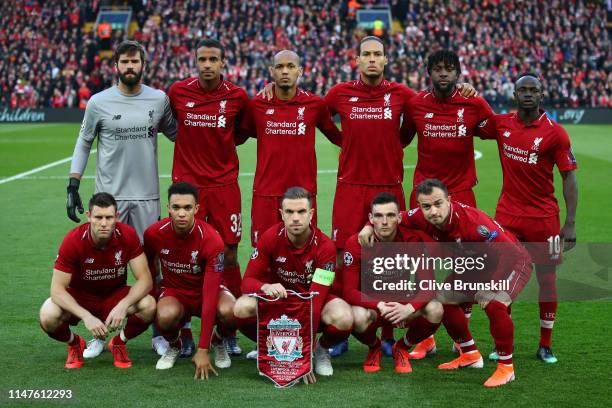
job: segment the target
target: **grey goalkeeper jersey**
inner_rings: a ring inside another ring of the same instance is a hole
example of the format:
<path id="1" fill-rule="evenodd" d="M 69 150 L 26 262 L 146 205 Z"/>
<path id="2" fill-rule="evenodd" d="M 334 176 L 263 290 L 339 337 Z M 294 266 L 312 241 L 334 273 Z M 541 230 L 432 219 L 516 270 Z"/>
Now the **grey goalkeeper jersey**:
<path id="1" fill-rule="evenodd" d="M 176 123 L 171 110 L 169 99 L 163 91 L 143 85 L 138 95 L 124 95 L 116 85 L 91 97 L 87 104 L 85 114 L 72 158 L 71 173 L 83 174 L 94 139 L 98 136 L 95 192 L 108 192 L 118 200 L 144 200 L 159 199 L 159 184 L 157 150 L 157 131 L 163 132 L 173 142 L 176 137 Z"/>

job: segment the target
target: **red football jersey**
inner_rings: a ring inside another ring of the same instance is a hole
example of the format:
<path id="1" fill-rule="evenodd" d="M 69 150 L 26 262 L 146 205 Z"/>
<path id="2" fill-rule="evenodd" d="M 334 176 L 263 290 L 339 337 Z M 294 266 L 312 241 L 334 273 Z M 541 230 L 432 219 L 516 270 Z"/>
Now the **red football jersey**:
<path id="1" fill-rule="evenodd" d="M 69 287 L 81 291 L 97 296 L 104 296 L 127 284 L 127 273 L 129 261 L 139 256 L 143 251 L 139 238 L 135 230 L 128 225 L 118 222 L 111 240 L 104 248 L 96 248 L 91 236 L 89 224 L 83 224 L 70 231 L 65 237 L 61 245 L 54 266 L 56 270 L 72 274 Z"/>
<path id="2" fill-rule="evenodd" d="M 311 226 L 312 234 L 308 244 L 301 248 L 296 248 L 289 240 L 283 223 L 279 223 L 269 229 L 261 236 L 248 264 L 243 280 L 242 293 L 251 293 L 260 292 L 262 285 L 266 284 L 281 283 L 286 289 L 301 292 L 308 292 L 315 270 L 319 268 L 335 272 L 336 250 L 332 240 L 321 232 L 318 228 Z M 333 293 L 337 287 L 336 283 L 332 288 Z"/>
<path id="3" fill-rule="evenodd" d="M 569 136 L 562 126 L 549 119 L 543 110 L 541 116 L 529 125 L 525 125 L 516 113 L 496 115 L 488 121 L 479 131 L 483 138 L 496 139 L 503 172 L 503 185 L 496 212 L 510 215 L 533 218 L 556 216 L 559 212 L 558 202 L 554 194 L 553 169 L 555 163 L 560 171 L 569 171 L 577 169 L 577 163 L 572 151 Z"/>
<path id="4" fill-rule="evenodd" d="M 161 287 L 174 288 L 192 293 L 194 297 L 202 296 L 202 305 L 201 316 L 202 321 L 199 348 L 208 348 L 215 320 L 220 286 L 224 269 L 224 244 L 220 235 L 213 227 L 201 220 L 196 219 L 193 227 L 186 236 L 177 236 L 172 225 L 172 219 L 168 217 L 150 226 L 144 233 L 144 240 L 145 250 L 152 274 L 156 274 L 156 260 L 159 259 L 162 275 Z"/>
<path id="5" fill-rule="evenodd" d="M 354 234 L 346 242 L 343 256 L 342 283 L 343 297 L 349 304 L 371 309 L 377 310 L 377 305 L 380 300 L 375 299 L 368 296 L 361 291 L 361 267 L 362 263 L 361 252 L 361 247 L 358 241 L 358 234 Z M 394 242 L 426 242 L 432 240 L 421 231 L 410 230 L 399 224 Z M 430 290 L 419 290 L 412 298 L 412 300 L 400 303 L 411 304 L 417 310 L 425 306 L 435 293 Z M 420 268 L 416 273 L 416 281 L 433 281 L 435 277 L 432 270 Z"/>
<path id="6" fill-rule="evenodd" d="M 234 138 L 235 127 L 248 101 L 246 91 L 222 79 L 217 88 L 211 91 L 206 91 L 201 88 L 197 77 L 174 83 L 168 93 L 173 111 L 177 119 L 178 131 L 175 144 L 172 176 L 173 182 L 184 181 L 189 182 L 199 187 L 207 187 L 231 184 L 237 181 L 239 167 Z"/>
<path id="7" fill-rule="evenodd" d="M 403 149 L 400 137 L 400 121 L 405 103 L 416 94 L 404 85 L 384 80 L 377 86 L 371 87 L 359 80 L 337 84 L 326 95 L 325 100 L 332 114 L 338 114 L 341 120 L 342 134 L 342 148 L 339 159 L 338 180 L 347 183 L 366 185 L 395 185 L 403 182 Z"/>
<path id="8" fill-rule="evenodd" d="M 460 95 L 460 91 L 456 90 L 449 98 L 437 98 L 432 91 L 420 91 L 407 105 L 407 110 L 404 114 L 404 120 L 402 127 L 407 127 L 418 133 L 418 157 L 412 185 L 416 186 L 424 180 L 430 178 L 437 178 L 444 182 L 450 193 L 471 189 L 477 182 L 474 158 L 474 151 L 473 138 L 480 123 L 494 115 L 493 111 L 485 100 L 478 96 L 467 98 Z"/>
<path id="9" fill-rule="evenodd" d="M 460 250 L 463 243 L 508 243 L 504 245 L 489 245 L 485 248 L 491 253 L 490 262 L 497 262 L 496 270 L 492 272 L 491 279 L 505 278 L 515 264 L 522 263 L 526 260 L 531 263 L 528 252 L 511 232 L 507 231 L 485 213 L 479 209 L 457 202 L 451 201 L 450 215 L 447 223 L 442 230 L 439 229 L 426 220 L 420 208 L 413 209 L 401 212 L 401 225 L 411 229 L 416 229 L 424 232 L 438 242 L 448 242 L 455 243 Z M 476 248 L 468 248 L 471 250 Z"/>
<path id="10" fill-rule="evenodd" d="M 257 97 L 250 101 L 248 110 L 242 123 L 242 132 L 257 139 L 257 162 L 253 190 L 254 195 L 267 196 L 282 196 L 289 187 L 300 186 L 312 193 L 316 193 L 317 166 L 315 148 L 315 135 L 317 127 L 334 144 L 341 146 L 341 134 L 332 120 L 329 110 L 321 98 L 298 88 L 295 97 L 288 101 L 280 100 L 275 96 L 269 101 L 262 97 Z"/>

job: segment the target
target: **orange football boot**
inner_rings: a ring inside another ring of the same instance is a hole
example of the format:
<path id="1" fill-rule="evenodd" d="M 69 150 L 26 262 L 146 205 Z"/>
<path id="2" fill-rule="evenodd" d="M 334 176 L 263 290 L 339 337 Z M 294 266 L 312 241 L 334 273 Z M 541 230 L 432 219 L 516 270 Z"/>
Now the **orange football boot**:
<path id="1" fill-rule="evenodd" d="M 458 357 L 449 362 L 438 365 L 438 369 L 448 370 L 452 370 L 462 368 L 483 368 L 483 360 L 481 355 L 478 350 L 464 353 Z"/>
<path id="2" fill-rule="evenodd" d="M 499 363 L 498 362 L 496 370 L 488 380 L 484 384 L 484 386 L 489 387 L 497 387 L 508 383 L 515 380 L 515 376 L 514 372 L 513 365 L 507 365 Z"/>

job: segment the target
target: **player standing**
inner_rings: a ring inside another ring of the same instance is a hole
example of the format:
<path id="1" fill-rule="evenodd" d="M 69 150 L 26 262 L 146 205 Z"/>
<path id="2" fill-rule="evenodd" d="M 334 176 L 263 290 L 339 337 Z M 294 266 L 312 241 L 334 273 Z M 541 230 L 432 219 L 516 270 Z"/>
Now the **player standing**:
<path id="1" fill-rule="evenodd" d="M 172 108 L 177 118 L 178 132 L 174 153 L 172 176 L 173 182 L 189 182 L 198 188 L 200 196 L 198 200 L 200 208 L 196 216 L 212 225 L 221 235 L 225 244 L 225 258 L 224 281 L 234 296 L 240 296 L 241 275 L 237 257 L 237 249 L 242 235 L 241 204 L 240 188 L 237 181 L 239 166 L 235 140 L 236 125 L 240 120 L 248 101 L 246 92 L 223 78 L 221 73 L 226 63 L 224 47 L 219 41 L 212 39 L 204 39 L 197 44 L 195 52 L 196 62 L 199 75 L 173 84 L 169 91 Z M 227 344 L 231 354 L 240 354 L 241 351 L 236 342 L 236 337 L 227 338 Z"/>
<path id="2" fill-rule="evenodd" d="M 55 262 L 51 284 L 51 297 L 44 302 L 40 311 L 40 323 L 43 330 L 53 339 L 68 343 L 69 348 L 65 368 L 82 368 L 85 343 L 84 339 L 70 330 L 69 325 L 77 325 L 81 319 L 94 338 L 103 338 L 113 331 L 120 329 L 120 333 L 111 339 L 108 346 L 113 356 L 116 368 L 128 368 L 132 366 L 124 343 L 145 331 L 155 315 L 155 300 L 148 293 L 152 287 L 152 280 L 138 235 L 132 227 L 117 221 L 117 203 L 110 194 L 102 192 L 94 194 L 89 202 L 87 216 L 88 222 L 73 229 L 64 238 Z M 127 272 L 128 264 L 136 280 L 132 287 L 127 286 Z M 127 323 L 124 327 L 124 320 L 127 316 Z"/>
<path id="3" fill-rule="evenodd" d="M 518 105 L 518 112 L 494 116 L 480 130 L 482 137 L 497 140 L 503 173 L 503 186 L 497 206 L 495 219 L 505 228 L 511 231 L 523 242 L 541 244 L 527 245 L 535 264 L 536 275 L 539 285 L 540 341 L 536 357 L 547 363 L 556 363 L 557 359 L 551 348 L 551 337 L 557 309 L 556 276 L 556 267 L 562 260 L 562 250 L 570 250 L 576 243 L 575 222 L 578 194 L 575 171 L 577 167 L 576 160 L 572 152 L 569 136 L 562 126 L 550 120 L 540 106 L 543 96 L 543 85 L 533 74 L 521 75 L 516 83 L 514 95 Z M 559 207 L 554 194 L 553 168 L 556 164 L 561 175 L 566 212 L 564 227 L 560 228 Z M 496 359 L 497 353 L 490 354 L 490 359 Z"/>
<path id="4" fill-rule="evenodd" d="M 410 198 L 410 208 L 416 208 L 415 187 L 424 180 L 432 178 L 441 180 L 447 187 L 452 200 L 476 207 L 475 195 L 472 189 L 477 183 L 474 155 L 473 138 L 480 124 L 494 114 L 487 102 L 480 96 L 464 97 L 460 94 L 456 86 L 461 70 L 459 58 L 453 51 L 441 50 L 429 55 L 427 63 L 427 70 L 432 83 L 432 88 L 418 93 L 410 102 L 405 113 L 402 127 L 412 139 L 416 130 L 418 137 L 418 156 L 413 181 L 413 188 Z M 436 346 L 433 336 L 416 346 L 409 356 L 414 359 L 419 359 L 435 352 Z M 471 315 L 471 304 L 463 306 L 467 317 Z"/>
<path id="5" fill-rule="evenodd" d="M 94 140 L 98 137 L 95 192 L 103 191 L 112 194 L 117 201 L 118 220 L 135 228 L 141 240 L 145 229 L 160 218 L 160 205 L 157 151 L 157 135 L 160 130 L 173 142 L 176 135 L 176 123 L 173 117 L 169 100 L 165 93 L 142 84 L 142 79 L 146 64 L 145 49 L 136 41 L 124 41 L 116 48 L 113 59 L 118 75 L 118 84 L 92 96 L 88 103 L 72 158 L 67 198 L 67 216 L 75 222 L 80 222 L 75 210 L 84 213 L 78 190 Z M 85 358 L 94 358 L 103 351 L 104 340 L 94 339 L 89 342 L 85 354 Z M 153 347 L 160 352 L 167 346 L 161 336 L 152 338 Z"/>
<path id="6" fill-rule="evenodd" d="M 361 291 L 361 281 L 362 265 L 361 248 L 358 241 L 358 233 L 347 239 L 343 257 L 344 267 L 342 272 L 343 296 L 352 307 L 354 318 L 353 335 L 370 349 L 363 365 L 364 372 L 378 372 L 381 367 L 382 345 L 380 340 L 376 335 L 377 328 L 384 323 L 410 328 L 393 346 L 394 370 L 399 373 L 411 373 L 412 369 L 409 360 L 409 351 L 412 345 L 416 345 L 433 334 L 439 326 L 444 312 L 441 304 L 433 298 L 436 292 L 420 290 L 410 296 L 406 302 L 385 302 L 371 297 Z M 374 240 L 378 242 L 419 242 L 432 240 L 420 231 L 412 231 L 399 225 L 400 219 L 398 199 L 392 194 L 383 192 L 378 194 L 372 201 L 369 219 L 373 226 Z M 434 281 L 433 271 L 420 268 L 416 273 L 416 281 Z"/>
<path id="7" fill-rule="evenodd" d="M 315 135 L 317 127 L 333 144 L 341 145 L 341 134 L 332 120 L 329 111 L 321 98 L 297 87 L 297 82 L 302 73 L 302 68 L 299 56 L 293 51 L 283 50 L 275 54 L 269 70 L 275 84 L 273 97 L 270 101 L 262 97 L 256 97 L 250 102 L 248 112 L 242 123 L 242 134 L 257 137 L 257 163 L 253 188 L 251 219 L 251 242 L 255 248 L 259 236 L 270 227 L 280 222 L 281 218 L 278 210 L 281 197 L 288 188 L 294 185 L 302 186 L 311 193 L 314 212 L 313 224 L 316 225 L 317 165 L 315 147 Z"/>
<path id="8" fill-rule="evenodd" d="M 198 349 L 193 358 L 196 367 L 195 378 L 208 379 L 209 370 L 217 374 L 210 363 L 208 352 L 212 340 L 212 345 L 215 350 L 215 365 L 220 368 L 228 368 L 232 363 L 223 344 L 220 325 L 227 329 L 233 329 L 233 310 L 235 299 L 229 291 L 223 289 L 221 285 L 223 270 L 224 244 L 218 232 L 208 224 L 195 217 L 199 209 L 197 189 L 188 183 L 180 182 L 172 185 L 168 190 L 168 207 L 170 216 L 150 226 L 145 233 L 145 251 L 152 271 L 156 271 L 158 260 L 163 278 L 159 284 L 156 326 L 170 344 L 169 348 L 157 363 L 156 369 L 167 369 L 172 368 L 181 351 L 180 327 L 193 316 L 200 316 L 202 321 Z M 216 317 L 220 323 L 217 331 L 213 331 Z"/>
<path id="9" fill-rule="evenodd" d="M 333 280 L 335 268 L 335 247 L 332 241 L 311 223 L 314 211 L 309 192 L 299 186 L 287 189 L 281 200 L 281 208 L 282 222 L 268 229 L 260 238 L 247 267 L 242 286 L 243 293 L 253 293 L 262 292 L 268 295 L 286 297 L 286 290 L 301 292 L 313 290 L 321 293 L 313 299 L 313 328 L 322 328 L 323 334 L 317 342 L 314 356 L 315 372 L 323 376 L 332 376 L 333 370 L 328 350 L 331 346 L 348 338 L 351 332 L 353 321 L 350 306 L 340 297 L 341 289 L 338 281 L 329 291 L 329 280 Z M 256 336 L 256 299 L 244 295 L 237 300 L 234 311 L 240 329 L 255 342 Z M 314 381 L 313 375 L 307 381 Z M 331 274 L 331 279 L 325 277 Z"/>

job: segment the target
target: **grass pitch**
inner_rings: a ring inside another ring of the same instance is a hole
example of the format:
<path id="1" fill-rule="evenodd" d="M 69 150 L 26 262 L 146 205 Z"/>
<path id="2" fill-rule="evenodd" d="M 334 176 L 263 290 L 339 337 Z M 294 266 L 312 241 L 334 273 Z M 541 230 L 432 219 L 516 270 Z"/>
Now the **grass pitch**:
<path id="1" fill-rule="evenodd" d="M 181 359 L 171 371 L 159 372 L 154 368 L 157 357 L 150 349 L 150 337 L 148 332 L 128 344 L 133 369 L 115 370 L 109 352 L 73 371 L 63 369 L 67 348 L 44 335 L 38 325 L 38 309 L 48 295 L 53 261 L 62 238 L 75 224 L 66 217 L 65 198 L 69 161 L 9 182 L 1 182 L 7 178 L 71 156 L 79 124 L 0 125 L 0 284 L 1 348 L 0 404 L 31 406 L 58 405 L 60 400 L 9 400 L 9 390 L 38 389 L 71 389 L 73 396 L 67 403 L 76 406 L 287 406 L 481 406 L 605 406 L 612 376 L 610 365 L 612 347 L 607 335 L 612 315 L 611 304 L 605 301 L 560 303 L 552 342 L 560 363 L 548 366 L 535 359 L 539 332 L 537 304 L 532 302 L 518 303 L 513 308 L 516 342 L 514 355 L 517 381 L 498 389 L 485 389 L 482 384 L 496 366 L 488 361 L 484 369 L 455 372 L 439 372 L 436 365 L 452 358 L 450 340 L 442 329 L 437 336 L 439 352 L 437 356 L 413 363 L 413 374 L 402 376 L 394 373 L 392 359 L 384 358 L 382 372 L 366 375 L 360 368 L 367 349 L 352 338 L 348 354 L 334 360 L 334 377 L 320 378 L 315 386 L 296 386 L 287 390 L 276 390 L 269 381 L 257 375 L 254 362 L 234 357 L 232 367 L 206 383 L 192 380 L 193 370 L 189 360 Z M 567 126 L 578 162 L 579 203 L 576 227 L 579 242 L 608 242 L 612 216 L 607 208 L 612 196 L 612 145 L 609 141 L 612 126 Z M 480 182 L 475 189 L 479 206 L 492 215 L 502 182 L 496 143 L 477 140 L 476 147 L 483 155 L 476 163 Z M 330 170 L 319 175 L 319 226 L 328 234 L 331 229 L 331 211 L 339 150 L 321 136 L 316 143 L 320 170 Z M 250 201 L 256 155 L 254 140 L 239 148 L 243 202 L 243 239 L 239 253 L 242 268 L 246 266 L 250 252 Z M 475 307 L 471 325 L 475 339 L 485 356 L 492 347 L 486 316 Z M 173 145 L 162 137 L 159 152 L 162 198 L 170 180 Z M 405 193 L 409 194 L 417 149 L 412 146 L 406 149 Z M 86 201 L 93 191 L 94 179 L 86 177 L 81 186 L 81 197 Z M 95 158 L 92 154 L 85 176 L 94 176 Z M 245 353 L 254 345 L 241 336 L 240 342 Z M 199 320 L 194 318 L 194 333 L 199 333 Z M 81 324 L 76 331 L 89 338 Z M 562 191 L 556 174 L 557 192 Z"/>

